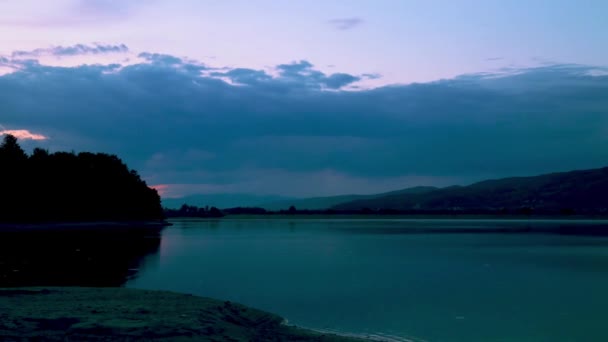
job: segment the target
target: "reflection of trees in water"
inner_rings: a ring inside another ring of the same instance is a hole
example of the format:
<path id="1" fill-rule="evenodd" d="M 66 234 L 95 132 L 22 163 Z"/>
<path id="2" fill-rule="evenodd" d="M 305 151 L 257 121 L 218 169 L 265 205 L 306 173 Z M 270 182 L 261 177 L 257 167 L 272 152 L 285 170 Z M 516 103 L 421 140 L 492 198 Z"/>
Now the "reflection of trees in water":
<path id="1" fill-rule="evenodd" d="M 146 262 L 154 260 L 154 255 L 158 255 L 161 240 L 160 229 L 144 228 L 146 229 L 136 229 L 104 231 L 95 229 L 87 232 L 78 232 L 70 231 L 1 233 L 0 238 L 0 287 L 20 286 L 121 286 L 128 280 L 136 277 L 139 270 Z"/>

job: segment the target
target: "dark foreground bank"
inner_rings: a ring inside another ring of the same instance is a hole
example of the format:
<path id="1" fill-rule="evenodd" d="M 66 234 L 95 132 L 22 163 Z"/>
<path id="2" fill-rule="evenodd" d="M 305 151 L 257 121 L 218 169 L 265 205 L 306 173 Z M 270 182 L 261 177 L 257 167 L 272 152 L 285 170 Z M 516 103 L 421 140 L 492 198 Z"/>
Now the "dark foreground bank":
<path id="1" fill-rule="evenodd" d="M 233 303 L 189 295 L 160 291 L 153 291 L 118 288 L 68 288 L 50 287 L 46 288 L 20 288 L 0 289 L 0 335 L 4 341 L 20 341 L 27 339 L 50 341 L 128 341 L 132 340 L 195 341 L 361 341 L 357 339 L 318 333 L 284 325 L 284 319 L 279 316 Z"/>

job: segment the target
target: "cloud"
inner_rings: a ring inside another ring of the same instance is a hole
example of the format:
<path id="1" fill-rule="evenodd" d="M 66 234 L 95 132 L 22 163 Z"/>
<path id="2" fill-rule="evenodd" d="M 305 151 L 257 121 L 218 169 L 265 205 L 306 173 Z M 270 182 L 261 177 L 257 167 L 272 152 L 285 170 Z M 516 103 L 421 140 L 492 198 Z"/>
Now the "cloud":
<path id="1" fill-rule="evenodd" d="M 373 79 L 378 79 L 382 78 L 382 75 L 378 73 L 365 73 L 361 75 L 361 78 L 366 79 L 375 80 Z"/>
<path id="2" fill-rule="evenodd" d="M 324 87 L 330 89 L 338 89 L 362 79 L 359 77 L 342 73 L 338 73 L 327 75 L 314 69 L 312 64 L 305 60 L 297 62 L 293 62 L 290 64 L 281 64 L 276 67 L 280 74 L 279 80 L 283 80 L 297 84 L 308 85 L 314 87 Z"/>
<path id="3" fill-rule="evenodd" d="M 257 193 L 299 196 L 383 191 L 414 185 L 442 185 L 471 182 L 479 179 L 606 166 L 608 158 L 608 76 L 599 68 L 577 65 L 556 65 L 467 75 L 423 84 L 393 85 L 371 89 L 349 90 L 355 80 L 367 77 L 340 73 L 326 74 L 305 60 L 282 64 L 269 71 L 241 68 L 219 70 L 176 56 L 145 54 L 137 64 L 119 66 L 83 65 L 76 67 L 54 67 L 30 61 L 22 63 L 17 71 L 0 76 L 0 97 L 3 124 L 54 137 L 40 142 L 44 148 L 102 151 L 119 154 L 130 166 L 137 169 L 150 184 L 165 184 L 172 195 L 187 189 L 209 192 Z"/>
<path id="4" fill-rule="evenodd" d="M 4 129 L 6 130 L 0 130 L 0 136 L 5 135 L 12 135 L 19 139 L 28 140 L 45 140 L 49 138 L 41 134 L 37 134 L 33 133 L 28 130 L 24 129 L 12 130 L 8 130 Z"/>
<path id="5" fill-rule="evenodd" d="M 156 185 L 151 185 L 150 187 L 156 190 L 160 196 L 164 197 L 166 196 L 169 189 L 170 189 L 170 185 L 164 184 L 158 184 Z"/>
<path id="6" fill-rule="evenodd" d="M 126 53 L 130 51 L 125 44 L 113 45 L 94 44 L 90 45 L 80 44 L 69 46 L 60 46 L 48 48 L 41 48 L 29 51 L 15 51 L 10 55 L 14 58 L 33 57 L 39 57 L 47 55 L 58 56 L 58 57 L 65 56 L 92 55 L 115 53 Z"/>
<path id="7" fill-rule="evenodd" d="M 203 71 L 211 69 L 204 64 L 193 60 L 188 60 L 165 54 L 154 53 L 146 52 L 142 52 L 137 56 L 147 62 L 156 66 L 160 66 L 168 68 L 172 68 L 175 70 L 180 70 L 184 72 L 191 73 L 194 75 L 199 75 Z"/>
<path id="8" fill-rule="evenodd" d="M 183 63 L 182 59 L 170 55 L 162 54 L 145 52 L 138 54 L 138 57 L 142 58 L 150 62 L 171 66 L 174 65 L 182 64 Z"/>
<path id="9" fill-rule="evenodd" d="M 273 89 L 277 91 L 306 88 L 311 89 L 329 89 L 336 90 L 350 85 L 363 79 L 362 77 L 343 73 L 326 74 L 315 69 L 313 64 L 306 60 L 302 60 L 286 64 L 282 64 L 275 67 L 279 75 L 275 77 L 262 70 L 257 70 L 242 68 L 238 68 L 223 72 L 213 72 L 209 75 L 216 77 L 225 78 L 237 84 L 246 85 L 254 85 L 260 87 L 264 87 L 268 90 Z"/>
<path id="10" fill-rule="evenodd" d="M 386 192 L 394 190 L 396 185 L 402 188 L 415 186 L 419 184 L 436 184 L 442 186 L 448 186 L 459 180 L 457 178 L 443 177 L 430 177 L 414 175 L 408 175 L 396 177 L 387 177 L 380 179 L 370 179 L 330 169 L 323 169 L 310 172 L 302 172 L 277 169 L 249 169 L 231 173 L 231 177 L 239 180 L 233 183 L 179 183 L 163 184 L 161 188 L 167 198 L 175 198 L 197 194 L 239 194 L 246 193 L 267 196 L 284 192 L 284 184 L 289 184 L 291 193 L 296 197 L 330 196 L 337 194 L 351 194 L 354 188 L 359 193 L 371 193 Z"/>
<path id="11" fill-rule="evenodd" d="M 358 81 L 362 78 L 352 75 L 343 73 L 335 73 L 325 78 L 322 83 L 329 89 L 338 89 Z"/>
<path id="12" fill-rule="evenodd" d="M 358 27 L 364 23 L 364 20 L 360 18 L 356 17 L 352 17 L 348 18 L 338 18 L 330 20 L 327 22 L 334 28 L 340 30 L 349 30 Z"/>
<path id="13" fill-rule="evenodd" d="M 240 84 L 247 85 L 258 84 L 263 82 L 267 82 L 272 80 L 272 76 L 268 75 L 265 71 L 261 70 L 255 70 L 243 68 L 236 68 L 226 72 L 215 72 L 210 75 L 220 77 L 225 77 L 235 83 Z"/>

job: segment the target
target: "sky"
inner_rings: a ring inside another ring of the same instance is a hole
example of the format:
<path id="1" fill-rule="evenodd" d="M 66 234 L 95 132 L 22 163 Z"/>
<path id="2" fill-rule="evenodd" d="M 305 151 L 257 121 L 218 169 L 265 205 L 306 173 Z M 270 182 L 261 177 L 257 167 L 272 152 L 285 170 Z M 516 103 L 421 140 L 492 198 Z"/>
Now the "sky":
<path id="1" fill-rule="evenodd" d="M 25 148 L 40 147 L 55 150 L 106 152 L 117 154 L 168 198 L 200 193 L 238 193 L 300 197 L 388 191 L 411 186 L 466 184 L 483 179 L 608 166 L 608 26 L 606 1 L 518 0 L 341 1 L 121 0 L 0 0 L 0 132 L 16 134 Z"/>

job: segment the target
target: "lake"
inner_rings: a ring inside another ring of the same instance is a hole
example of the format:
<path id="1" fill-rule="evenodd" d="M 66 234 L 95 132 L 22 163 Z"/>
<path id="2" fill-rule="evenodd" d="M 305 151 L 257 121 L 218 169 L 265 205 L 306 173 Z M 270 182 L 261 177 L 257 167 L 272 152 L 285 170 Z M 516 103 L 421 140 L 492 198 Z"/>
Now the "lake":
<path id="1" fill-rule="evenodd" d="M 145 257 L 136 276 L 126 283 L 126 287 L 169 290 L 234 301 L 282 315 L 295 325 L 332 331 L 392 337 L 397 340 L 436 341 L 608 341 L 608 238 L 604 236 L 519 232 L 529 227 L 586 226 L 598 225 L 592 221 L 415 220 L 363 219 L 225 219 L 218 220 L 185 219 L 172 221 L 174 225 L 163 230 L 159 250 Z"/>

